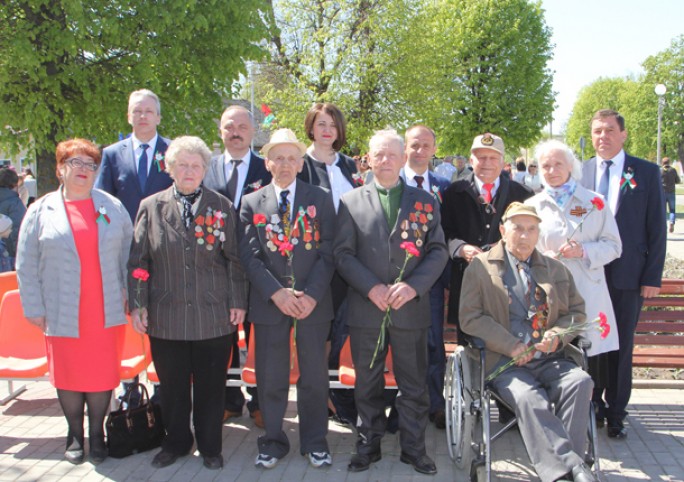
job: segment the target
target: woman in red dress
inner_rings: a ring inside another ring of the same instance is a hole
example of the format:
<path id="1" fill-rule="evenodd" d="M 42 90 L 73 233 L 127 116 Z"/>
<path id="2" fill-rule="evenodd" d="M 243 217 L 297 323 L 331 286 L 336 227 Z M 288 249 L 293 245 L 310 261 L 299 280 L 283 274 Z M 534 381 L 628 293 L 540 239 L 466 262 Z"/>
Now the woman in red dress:
<path id="1" fill-rule="evenodd" d="M 55 387 L 69 427 L 65 457 L 75 465 L 84 461 L 84 407 L 88 407 L 90 456 L 92 463 L 99 463 L 107 457 L 103 425 L 113 390 L 119 383 L 119 369 L 125 322 L 125 269 L 132 236 L 132 227 L 129 216 L 120 202 L 108 194 L 92 188 L 101 159 L 99 150 L 92 142 L 82 139 L 74 139 L 60 143 L 56 149 L 57 173 L 62 187 L 33 202 L 21 225 L 17 253 L 17 272 L 23 309 L 27 319 L 45 332 L 50 378 Z"/>

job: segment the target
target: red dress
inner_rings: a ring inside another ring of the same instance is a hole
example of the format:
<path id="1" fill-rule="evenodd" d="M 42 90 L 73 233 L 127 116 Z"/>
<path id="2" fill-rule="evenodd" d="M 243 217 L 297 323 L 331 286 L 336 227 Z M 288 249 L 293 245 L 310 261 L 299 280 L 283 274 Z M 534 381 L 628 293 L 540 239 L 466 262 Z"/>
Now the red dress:
<path id="1" fill-rule="evenodd" d="M 117 387 L 120 381 L 118 371 L 120 363 L 124 337 L 124 325 L 108 328 L 104 327 L 104 304 L 101 272 L 98 249 L 98 237 L 97 214 L 92 199 L 75 201 L 65 201 L 67 215 L 80 261 L 79 334 L 78 338 L 51 336 L 46 337 L 50 379 L 53 385 L 59 389 L 83 392 L 94 392 L 111 390 Z"/>

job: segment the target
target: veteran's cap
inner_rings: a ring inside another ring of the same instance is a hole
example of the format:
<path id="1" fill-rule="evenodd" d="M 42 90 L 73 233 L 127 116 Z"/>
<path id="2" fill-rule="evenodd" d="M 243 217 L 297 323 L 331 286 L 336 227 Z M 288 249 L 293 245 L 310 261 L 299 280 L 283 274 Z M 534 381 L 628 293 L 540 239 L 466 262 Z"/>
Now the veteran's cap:
<path id="1" fill-rule="evenodd" d="M 499 153 L 503 158 L 505 154 L 505 148 L 503 140 L 499 137 L 490 133 L 486 133 L 481 135 L 476 136 L 473 142 L 471 149 L 471 153 L 476 149 L 490 149 L 495 151 Z"/>
<path id="2" fill-rule="evenodd" d="M 542 221 L 537 213 L 536 209 L 532 206 L 521 203 L 516 201 L 510 204 L 504 213 L 502 218 L 502 222 L 505 222 L 509 219 L 516 216 L 524 215 L 531 216 L 535 218 L 540 222 Z"/>

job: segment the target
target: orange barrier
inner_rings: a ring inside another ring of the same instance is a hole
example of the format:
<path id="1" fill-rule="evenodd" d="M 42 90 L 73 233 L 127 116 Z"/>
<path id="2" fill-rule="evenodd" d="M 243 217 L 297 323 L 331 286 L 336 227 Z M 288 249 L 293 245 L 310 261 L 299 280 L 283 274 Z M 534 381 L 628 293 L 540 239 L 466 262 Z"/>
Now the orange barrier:
<path id="1" fill-rule="evenodd" d="M 348 337 L 341 351 L 340 357 L 339 380 L 343 386 L 354 387 L 356 379 L 354 366 L 352 358 L 350 343 L 350 339 Z M 389 345 L 387 356 L 385 362 L 385 370 L 384 375 L 386 388 L 397 388 L 397 383 L 393 373 L 393 366 L 392 349 Z"/>
<path id="2" fill-rule="evenodd" d="M 136 332 L 133 328 L 129 317 L 125 330 L 125 336 L 121 363 L 119 369 L 119 375 L 121 380 L 131 380 L 142 372 L 146 367 L 151 359 L 149 355 L 149 341 L 146 335 L 142 335 Z"/>
<path id="3" fill-rule="evenodd" d="M 0 401 L 2 405 L 27 389 L 25 385 L 14 390 L 13 380 L 27 380 L 44 379 L 48 371 L 48 365 L 44 335 L 39 328 L 29 323 L 24 316 L 20 300 L 19 290 L 15 289 L 5 293 L 0 304 L 0 379 L 6 379 L 8 383 L 9 395 Z"/>

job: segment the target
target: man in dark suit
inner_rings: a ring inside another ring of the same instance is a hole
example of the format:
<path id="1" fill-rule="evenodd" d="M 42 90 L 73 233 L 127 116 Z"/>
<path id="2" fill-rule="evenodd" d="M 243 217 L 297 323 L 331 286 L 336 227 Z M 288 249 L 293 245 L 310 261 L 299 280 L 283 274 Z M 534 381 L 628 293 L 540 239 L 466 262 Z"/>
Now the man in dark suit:
<path id="1" fill-rule="evenodd" d="M 266 433 L 258 439 L 259 453 L 255 465 L 270 469 L 289 452 L 289 441 L 282 427 L 288 399 L 291 360 L 290 345 L 290 331 L 294 324 L 300 378 L 297 384 L 297 400 L 300 436 L 300 452 L 308 457 L 313 467 L 330 466 L 332 460 L 326 439 L 328 423 L 327 416 L 328 379 L 326 341 L 334 314 L 329 284 L 333 273 L 332 244 L 334 235 L 335 215 L 332 199 L 326 191 L 296 179 L 296 175 L 302 168 L 306 146 L 298 141 L 290 129 L 278 129 L 263 149 L 267 168 L 273 175 L 273 182 L 260 191 L 244 197 L 240 214 L 243 230 L 240 242 L 240 255 L 251 284 L 249 317 L 255 328 L 256 368 L 259 396 Z"/>
<path id="2" fill-rule="evenodd" d="M 133 131 L 131 136 L 104 149 L 98 177 L 95 184 L 96 188 L 106 191 L 119 199 L 124 205 L 134 223 L 142 199 L 168 188 L 172 182 L 164 167 L 164 156 L 170 141 L 158 134 L 157 129 L 161 119 L 161 110 L 158 96 L 148 89 L 142 89 L 130 94 L 128 108 L 128 121 Z"/>
<path id="3" fill-rule="evenodd" d="M 446 267 L 442 274 L 430 291 L 431 321 L 431 327 L 428 336 L 428 386 L 430 402 L 429 420 L 435 423 L 436 428 L 445 429 L 445 400 L 443 394 L 446 365 L 446 357 L 443 338 L 445 290 L 448 286 L 448 271 Z M 426 126 L 420 125 L 414 125 L 406 131 L 405 136 L 407 163 L 402 170 L 401 176 L 408 186 L 416 187 L 425 191 L 434 197 L 437 206 L 441 207 L 443 194 L 450 185 L 449 181 L 429 171 L 429 165 L 436 152 L 436 136 L 433 130 Z"/>
<path id="4" fill-rule="evenodd" d="M 400 178 L 400 171 L 405 163 L 404 141 L 394 130 L 378 131 L 370 140 L 370 162 L 374 175 L 374 181 L 343 195 L 340 204 L 334 247 L 336 269 L 350 285 L 348 321 L 353 362 L 356 370 L 355 399 L 359 417 L 357 451 L 347 467 L 352 472 L 364 471 L 381 458 L 381 441 L 386 425 L 383 395 L 385 357 L 388 350 L 388 343 L 378 343 L 384 325 L 393 351 L 394 370 L 399 390 L 396 401 L 399 418 L 401 461 L 412 465 L 419 473 L 436 474 L 436 466 L 426 453 L 425 430 L 428 422 L 429 400 L 426 381 L 427 373 L 427 338 L 430 325 L 430 303 L 427 294 L 444 268 L 448 256 L 439 219 L 439 206 L 433 197 L 423 191 L 406 185 Z M 408 241 L 419 251 L 416 256 L 408 257 Z M 392 318 L 388 327 L 384 323 L 387 312 Z"/>
<path id="5" fill-rule="evenodd" d="M 257 191 L 271 182 L 271 174 L 267 170 L 263 159 L 251 150 L 251 145 L 255 132 L 255 123 L 251 112 L 242 106 L 234 105 L 227 108 L 221 116 L 219 132 L 225 148 L 224 153 L 212 159 L 204 180 L 203 185 L 224 195 L 232 201 L 235 209 L 239 212 L 241 202 L 244 195 Z M 240 387 L 225 387 L 225 398 L 224 421 L 233 418 L 240 417 L 245 403 L 245 397 Z M 253 386 L 246 389 L 252 398 L 247 404 L 250 416 L 258 427 L 263 428 L 263 421 L 259 407 L 257 390 Z M 231 366 L 237 369 L 240 365 L 240 353 L 236 339 L 234 339 Z M 246 322 L 244 326 L 247 340 L 249 339 L 250 322 Z"/>
<path id="6" fill-rule="evenodd" d="M 448 322 L 458 325 L 458 315 L 463 273 L 474 256 L 488 249 L 501 239 L 499 227 L 501 217 L 510 203 L 517 201 L 522 202 L 534 194 L 530 189 L 502 175 L 504 164 L 505 147 L 502 138 L 489 133 L 475 137 L 471 149 L 471 163 L 474 171 L 466 178 L 455 182 L 446 190 L 442 207 L 442 223 L 452 263 L 448 313 Z"/>
<path id="7" fill-rule="evenodd" d="M 171 187 L 172 181 L 165 169 L 164 157 L 170 141 L 158 134 L 157 127 L 161 120 L 161 108 L 158 96 L 150 90 L 144 89 L 130 93 L 127 116 L 133 132 L 130 137 L 107 147 L 103 150 L 102 161 L 94 187 L 107 192 L 120 200 L 126 209 L 133 223 L 135 222 L 140 203 L 145 198 Z M 140 395 L 134 394 L 131 398 L 132 406 L 138 403 Z M 125 382 L 123 387 L 126 392 L 131 384 Z M 138 376 L 133 381 L 138 383 Z"/>
<path id="8" fill-rule="evenodd" d="M 227 108 L 221 116 L 219 132 L 225 148 L 224 153 L 212 159 L 209 169 L 203 183 L 207 187 L 223 194 L 233 202 L 235 209 L 239 211 L 242 196 L 257 191 L 271 182 L 271 175 L 266 168 L 263 158 L 259 156 L 251 150 L 251 145 L 255 132 L 255 124 L 251 111 L 239 105 L 234 105 Z"/>
<path id="9" fill-rule="evenodd" d="M 596 112 L 591 121 L 592 142 L 597 154 L 583 165 L 582 185 L 603 195 L 615 216 L 623 246 L 621 256 L 605 267 L 606 278 L 617 321 L 620 348 L 609 356 L 609 379 L 615 382 L 607 387 L 597 387 L 594 392 L 594 401 L 597 407 L 597 419 L 601 425 L 606 417 L 608 424 L 608 436 L 612 438 L 625 438 L 628 432 L 624 425 L 632 384 L 632 360 L 635 329 L 644 298 L 657 296 L 660 289 L 666 250 L 666 226 L 663 214 L 664 199 L 658 165 L 627 155 L 622 148 L 627 137 L 624 118 L 615 111 L 606 109 Z M 605 401 L 602 396 L 605 388 Z"/>

